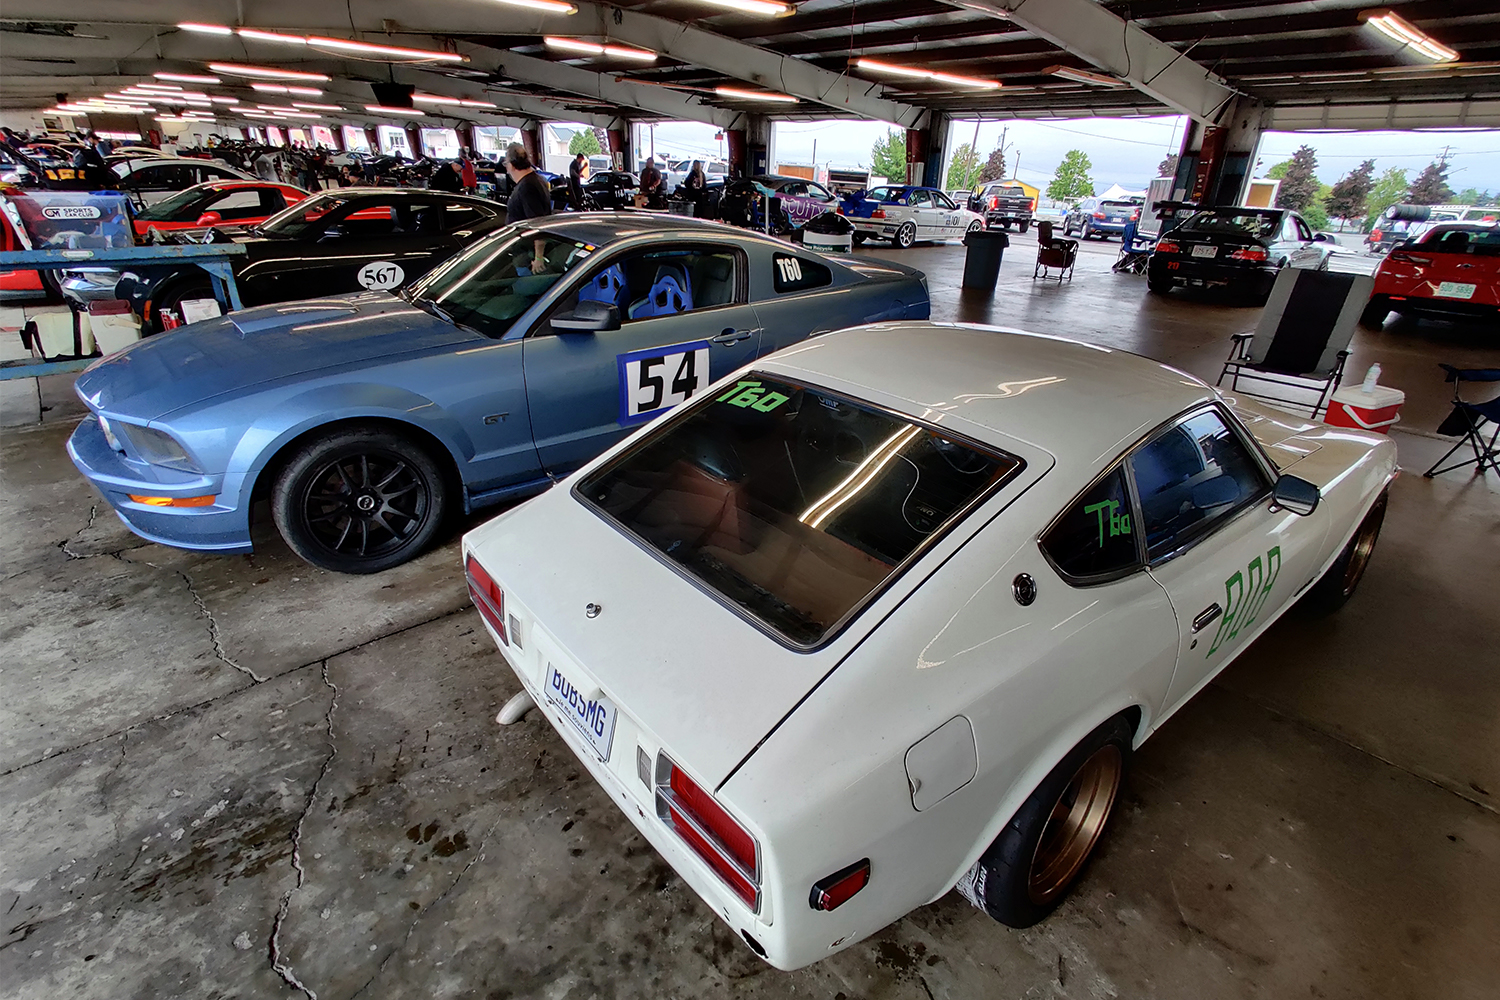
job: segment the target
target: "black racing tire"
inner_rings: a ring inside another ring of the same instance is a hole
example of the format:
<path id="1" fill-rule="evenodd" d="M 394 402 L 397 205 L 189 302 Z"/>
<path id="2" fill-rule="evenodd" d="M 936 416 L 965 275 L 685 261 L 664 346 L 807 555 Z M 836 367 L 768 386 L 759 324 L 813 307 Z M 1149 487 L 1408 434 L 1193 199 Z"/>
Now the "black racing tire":
<path id="1" fill-rule="evenodd" d="M 863 244 L 866 238 L 866 234 L 856 231 L 851 236 L 852 245 L 857 247 Z"/>
<path id="2" fill-rule="evenodd" d="M 381 428 L 355 426 L 334 430 L 302 445 L 287 459 L 276 479 L 271 500 L 273 518 L 286 544 L 305 561 L 330 571 L 353 574 L 375 573 L 411 560 L 426 549 L 448 518 L 450 487 L 442 468 L 426 448 L 407 436 Z"/>
<path id="3" fill-rule="evenodd" d="M 184 300 L 215 297 L 211 282 L 206 279 L 193 279 L 172 286 L 160 298 L 153 301 L 152 316 L 149 325 L 150 334 L 164 332 L 162 317 L 165 312 L 177 309 Z"/>
<path id="4" fill-rule="evenodd" d="M 1360 325 L 1368 329 L 1377 330 L 1382 328 L 1391 311 L 1389 301 L 1385 296 L 1373 296 L 1364 309 L 1359 320 Z"/>
<path id="5" fill-rule="evenodd" d="M 900 226 L 892 238 L 893 245 L 902 249 L 909 249 L 916 241 L 916 227 L 913 222 L 907 221 Z"/>
<path id="6" fill-rule="evenodd" d="M 1019 222 L 1018 227 L 1019 232 L 1023 234 L 1029 231 L 1030 225 L 1029 220 L 1023 220 Z"/>
<path id="7" fill-rule="evenodd" d="M 1388 492 L 1383 492 L 1369 511 L 1340 555 L 1304 597 L 1304 605 L 1315 614 L 1330 614 L 1339 609 L 1351 599 L 1364 575 L 1378 538 L 1388 505 Z"/>
<path id="8" fill-rule="evenodd" d="M 1070 751 L 1029 796 L 1005 828 L 958 885 L 958 891 L 995 920 L 1017 929 L 1032 926 L 1049 915 L 1063 900 L 1085 866 L 1107 824 L 1131 760 L 1134 730 L 1127 716 L 1118 715 L 1101 724 Z"/>
<path id="9" fill-rule="evenodd" d="M 1172 283 L 1168 280 L 1151 277 L 1148 273 L 1147 284 L 1148 293 L 1165 296 L 1169 294 L 1172 289 Z"/>

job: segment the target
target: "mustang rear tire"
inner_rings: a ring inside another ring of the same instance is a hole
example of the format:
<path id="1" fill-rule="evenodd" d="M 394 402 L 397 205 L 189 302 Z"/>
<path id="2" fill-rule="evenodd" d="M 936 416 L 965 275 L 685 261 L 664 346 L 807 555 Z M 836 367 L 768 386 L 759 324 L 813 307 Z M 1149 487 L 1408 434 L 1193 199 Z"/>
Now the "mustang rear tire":
<path id="1" fill-rule="evenodd" d="M 374 573 L 407 561 L 424 551 L 445 522 L 449 504 L 447 482 L 438 464 L 427 451 L 409 438 L 386 430 L 354 427 L 331 432 L 298 448 L 276 478 L 271 503 L 274 520 L 287 545 L 307 562 L 331 571 L 355 574 Z"/>
<path id="2" fill-rule="evenodd" d="M 1316 613 L 1329 614 L 1342 607 L 1353 595 L 1365 571 L 1379 535 L 1388 504 L 1388 493 L 1382 493 L 1336 561 L 1331 565 L 1324 575 L 1308 592 L 1305 598 L 1306 606 Z"/>
<path id="3" fill-rule="evenodd" d="M 1116 716 L 1102 724 L 1074 747 L 1030 795 L 994 842 L 958 884 L 959 893 L 995 919 L 1012 927 L 1023 928 L 1039 922 L 1058 906 L 1084 866 L 1105 827 L 1132 755 L 1133 727 L 1124 716 Z"/>
<path id="4" fill-rule="evenodd" d="M 914 223 L 908 221 L 900 226 L 893 237 L 893 244 L 898 247 L 904 249 L 910 248 L 916 241 L 916 228 Z"/>

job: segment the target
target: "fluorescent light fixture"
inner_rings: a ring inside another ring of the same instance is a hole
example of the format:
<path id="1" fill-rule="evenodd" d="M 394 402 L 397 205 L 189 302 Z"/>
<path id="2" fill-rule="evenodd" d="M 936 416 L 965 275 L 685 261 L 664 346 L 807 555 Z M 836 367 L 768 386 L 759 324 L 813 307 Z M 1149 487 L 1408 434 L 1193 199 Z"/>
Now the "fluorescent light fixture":
<path id="1" fill-rule="evenodd" d="M 904 66 L 867 58 L 857 58 L 854 62 L 855 68 L 886 74 L 969 88 L 994 90 L 1001 88 L 1001 82 L 946 73 L 914 67 Z"/>
<path id="2" fill-rule="evenodd" d="M 1126 82 L 1117 77 L 1102 73 L 1065 66 L 1059 65 L 1044 69 L 1042 74 L 1055 76 L 1060 78 L 1079 83 L 1108 87 L 1118 87 L 1129 86 Z"/>
<path id="3" fill-rule="evenodd" d="M 768 91 L 760 91 L 748 90 L 731 87 L 720 86 L 715 88 L 715 93 L 720 96 L 734 99 L 756 101 L 765 101 L 785 103 L 799 103 L 799 99 L 789 95 Z"/>
<path id="4" fill-rule="evenodd" d="M 189 22 L 177 24 L 178 29 L 194 32 L 226 36 L 231 35 L 234 30 L 226 26 Z"/>
<path id="5" fill-rule="evenodd" d="M 211 63 L 208 67 L 216 72 L 229 75 L 265 79 L 301 80 L 315 82 L 327 82 L 332 79 L 324 74 L 271 68 L 252 65 L 232 63 Z"/>
<path id="6" fill-rule="evenodd" d="M 323 91 L 317 88 L 290 86 L 276 84 L 255 82 L 251 84 L 251 89 L 261 92 L 285 94 L 292 94 L 311 97 L 322 96 Z"/>
<path id="7" fill-rule="evenodd" d="M 424 117 L 426 112 L 412 108 L 403 108 L 375 105 L 365 106 L 365 110 L 373 114 L 385 114 Z"/>
<path id="8" fill-rule="evenodd" d="M 550 13 L 569 15 L 577 13 L 577 8 L 574 4 L 557 0 L 495 0 L 495 2 L 518 7 Z"/>
<path id="9" fill-rule="evenodd" d="M 596 43 L 578 39 L 553 36 L 546 36 L 544 40 L 548 47 L 571 52 L 596 56 L 604 56 L 629 59 L 646 62 L 655 62 L 658 54 L 648 50 L 630 47 Z"/>
<path id="10" fill-rule="evenodd" d="M 1459 53 L 1443 44 L 1389 10 L 1372 10 L 1363 12 L 1358 16 L 1372 27 L 1416 53 L 1435 62 L 1451 62 L 1459 60 Z"/>
<path id="11" fill-rule="evenodd" d="M 239 99 L 235 97 L 219 96 L 214 96 L 210 98 L 212 103 L 231 105 L 236 105 L 240 103 Z"/>
<path id="12" fill-rule="evenodd" d="M 306 39 L 302 36 L 279 33 L 250 28 L 238 28 L 235 33 L 241 37 L 259 41 L 276 42 L 297 45 L 306 45 Z"/>
<path id="13" fill-rule="evenodd" d="M 769 0 L 701 0 L 701 2 L 739 12 L 756 14 L 768 16 L 782 16 L 794 13 L 795 8 L 789 4 L 776 2 Z"/>
<path id="14" fill-rule="evenodd" d="M 384 56 L 425 61 L 452 62 L 468 62 L 467 57 L 460 54 L 438 50 L 420 49 L 374 44 L 344 39 L 310 36 L 305 41 L 310 47 L 348 52 L 363 55 Z"/>
<path id="15" fill-rule="evenodd" d="M 169 72 L 160 72 L 153 74 L 155 79 L 205 84 L 218 84 L 222 82 L 218 76 L 173 73 Z"/>
<path id="16" fill-rule="evenodd" d="M 341 111 L 344 109 L 339 105 L 335 105 L 311 103 L 293 102 L 292 106 L 299 109 L 323 111 Z"/>
<path id="17" fill-rule="evenodd" d="M 449 105 L 482 108 L 498 108 L 496 104 L 490 102 L 469 100 L 438 95 L 422 94 L 413 94 L 412 99 L 415 103 L 434 105 Z"/>
<path id="18" fill-rule="evenodd" d="M 171 84 L 160 84 L 143 83 L 135 85 L 132 89 L 154 92 L 169 93 L 178 93 L 183 92 L 184 88 L 179 85 Z"/>

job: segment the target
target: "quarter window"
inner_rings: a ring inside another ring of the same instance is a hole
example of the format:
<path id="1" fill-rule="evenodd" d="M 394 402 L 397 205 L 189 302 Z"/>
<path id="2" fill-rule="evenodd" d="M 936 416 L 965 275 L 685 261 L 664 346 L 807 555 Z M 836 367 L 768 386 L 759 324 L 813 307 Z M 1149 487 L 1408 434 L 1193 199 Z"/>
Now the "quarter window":
<path id="1" fill-rule="evenodd" d="M 1055 565 L 1066 576 L 1084 580 L 1118 574 L 1139 564 L 1134 515 L 1126 488 L 1123 468 L 1118 468 L 1090 488 L 1065 511 L 1041 539 L 1042 547 Z"/>
<path id="2" fill-rule="evenodd" d="M 1130 455 L 1129 464 L 1140 501 L 1149 559 L 1153 561 L 1205 536 L 1230 515 L 1265 494 L 1270 487 L 1264 472 L 1243 442 L 1216 412 L 1210 410 L 1194 415 L 1163 432 Z"/>
<path id="3" fill-rule="evenodd" d="M 832 283 L 832 271 L 824 265 L 810 260 L 786 254 L 773 254 L 774 288 L 779 293 L 799 291 L 826 286 Z"/>

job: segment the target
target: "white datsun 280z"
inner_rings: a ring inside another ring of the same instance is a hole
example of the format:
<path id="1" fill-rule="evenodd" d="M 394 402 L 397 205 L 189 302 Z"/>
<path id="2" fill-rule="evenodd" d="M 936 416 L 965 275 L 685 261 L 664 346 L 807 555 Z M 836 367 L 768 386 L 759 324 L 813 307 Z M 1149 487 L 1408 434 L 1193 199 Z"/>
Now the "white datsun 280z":
<path id="1" fill-rule="evenodd" d="M 999 921 L 1026 927 L 1056 907 L 1100 838 L 1133 750 L 1300 598 L 1332 609 L 1351 595 L 1374 548 L 1395 470 L 1395 447 L 1386 437 L 1325 426 L 1223 395 L 1194 377 L 1135 355 L 1043 335 L 906 322 L 847 329 L 762 358 L 651 424 L 548 492 L 470 532 L 463 541 L 469 588 L 488 629 L 525 688 L 501 714 L 511 722 L 534 702 L 650 843 L 760 957 L 789 970 L 830 955 L 954 888 Z"/>

